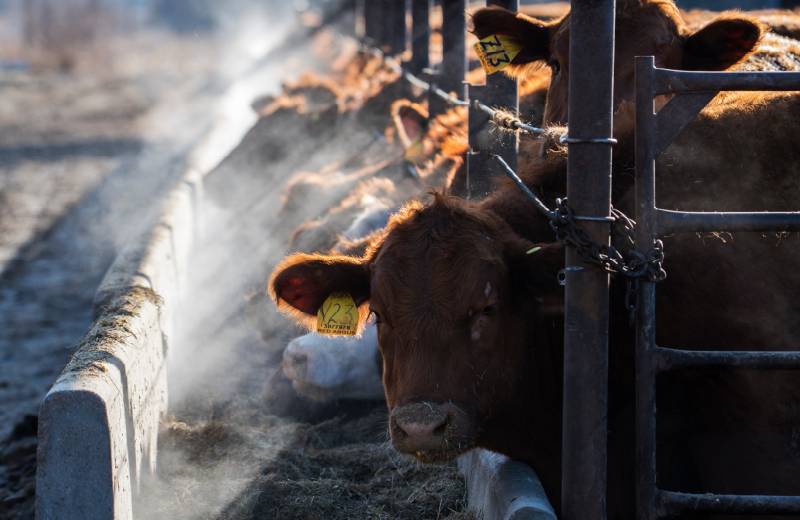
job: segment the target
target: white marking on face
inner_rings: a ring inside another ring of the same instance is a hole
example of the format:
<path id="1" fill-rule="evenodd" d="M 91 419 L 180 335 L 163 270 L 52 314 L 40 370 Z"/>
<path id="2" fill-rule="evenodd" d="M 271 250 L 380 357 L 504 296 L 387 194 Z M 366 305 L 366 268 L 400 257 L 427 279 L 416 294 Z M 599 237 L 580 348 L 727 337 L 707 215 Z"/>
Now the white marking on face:
<path id="1" fill-rule="evenodd" d="M 379 368 L 377 361 L 378 351 L 376 327 L 371 323 L 366 326 L 362 336 L 358 337 L 344 337 L 322 336 L 312 333 L 296 338 L 290 342 L 285 351 L 282 366 L 284 373 L 293 383 L 294 388 L 300 393 L 315 400 L 324 401 L 336 399 L 383 399 L 383 391 Z"/>
<path id="2" fill-rule="evenodd" d="M 484 294 L 487 298 L 491 295 L 492 289 L 491 282 L 487 282 L 487 283 L 485 287 Z"/>

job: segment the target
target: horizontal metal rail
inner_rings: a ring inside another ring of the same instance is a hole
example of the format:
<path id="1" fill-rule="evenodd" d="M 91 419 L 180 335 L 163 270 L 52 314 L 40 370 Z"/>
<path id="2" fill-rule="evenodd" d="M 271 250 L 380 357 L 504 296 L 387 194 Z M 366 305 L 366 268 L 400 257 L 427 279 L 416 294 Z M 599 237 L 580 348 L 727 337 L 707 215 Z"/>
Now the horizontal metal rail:
<path id="1" fill-rule="evenodd" d="M 697 494 L 658 490 L 657 497 L 658 516 L 662 518 L 669 517 L 695 512 L 751 515 L 772 514 L 795 514 L 800 513 L 800 497 L 796 496 L 762 495 L 741 495 Z"/>
<path id="2" fill-rule="evenodd" d="M 656 217 L 658 232 L 661 235 L 673 233 L 711 231 L 800 231 L 800 212 L 691 212 L 656 209 Z"/>
<path id="3" fill-rule="evenodd" d="M 655 68 L 653 74 L 653 94 L 669 94 L 711 91 L 759 91 L 766 90 L 787 91 L 800 90 L 800 72 L 705 72 L 689 71 Z"/>
<path id="4" fill-rule="evenodd" d="M 722 368 L 729 367 L 755 369 L 800 369 L 800 351 L 736 351 L 732 350 L 710 351 L 702 351 L 688 350 L 660 347 L 656 347 L 651 351 L 654 358 L 656 373 L 681 368 L 701 367 L 706 368 Z"/>

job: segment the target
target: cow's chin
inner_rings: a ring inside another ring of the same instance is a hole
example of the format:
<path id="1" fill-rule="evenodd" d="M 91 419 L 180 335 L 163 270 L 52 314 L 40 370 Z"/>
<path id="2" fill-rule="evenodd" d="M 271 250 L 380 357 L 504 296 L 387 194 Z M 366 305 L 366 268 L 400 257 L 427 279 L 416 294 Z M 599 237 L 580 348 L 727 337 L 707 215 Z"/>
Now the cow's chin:
<path id="1" fill-rule="evenodd" d="M 419 461 L 425 464 L 442 464 L 450 462 L 470 450 L 474 447 L 474 443 L 470 442 L 471 443 L 461 443 L 459 449 L 433 450 L 417 451 L 411 454 L 415 458 Z"/>

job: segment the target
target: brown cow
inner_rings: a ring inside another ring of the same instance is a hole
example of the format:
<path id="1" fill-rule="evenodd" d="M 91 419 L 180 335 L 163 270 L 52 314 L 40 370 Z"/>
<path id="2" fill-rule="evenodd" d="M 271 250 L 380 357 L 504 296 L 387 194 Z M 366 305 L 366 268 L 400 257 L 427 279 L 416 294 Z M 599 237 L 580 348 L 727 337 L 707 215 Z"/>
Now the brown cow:
<path id="1" fill-rule="evenodd" d="M 440 196 L 428 205 L 411 204 L 393 218 L 386 231 L 361 258 L 331 255 L 294 255 L 275 269 L 269 288 L 281 307 L 308 324 L 330 292 L 349 291 L 365 319 L 370 308 L 377 319 L 392 440 L 397 448 L 424 461 L 447 460 L 475 446 L 496 450 L 533 465 L 555 503 L 559 501 L 560 471 L 562 295 L 555 274 L 563 265 L 563 253 L 546 224 L 514 186 L 505 186 L 481 204 Z M 794 494 L 800 492 L 800 450 L 795 446 L 800 424 L 796 404 L 800 391 L 797 379 L 787 372 L 754 373 L 735 371 L 671 373 L 659 381 L 659 482 L 666 488 L 700 492 Z M 739 233 L 718 235 L 677 235 L 665 239 L 669 277 L 658 290 L 659 343 L 665 346 L 708 349 L 786 349 L 800 343 L 800 324 L 792 299 L 800 287 L 800 273 L 790 267 L 800 260 L 798 235 Z M 763 135 L 771 120 L 778 124 L 800 117 L 800 97 L 776 93 L 770 102 L 739 111 L 738 105 L 703 116 L 709 119 L 690 126 L 667 157 L 674 168 L 660 168 L 659 207 L 706 210 L 710 204 L 730 210 L 796 209 L 800 194 L 800 150 L 786 134 Z M 609 498 L 610 518 L 632 519 L 633 342 L 622 302 L 623 284 L 614 284 L 612 307 Z M 549 202 L 564 192 L 564 159 L 559 157 L 526 169 L 526 181 Z M 745 169 L 703 168 L 704 157 L 740 157 Z M 620 181 L 614 204 L 629 213 L 632 207 L 629 186 Z M 753 136 L 752 144 L 728 137 L 740 134 Z"/>
<path id="2" fill-rule="evenodd" d="M 658 67 L 689 70 L 724 70 L 734 68 L 756 50 L 765 33 L 765 25 L 755 18 L 738 13 L 723 13 L 698 30 L 689 28 L 672 0 L 620 0 L 617 4 L 615 64 L 615 109 L 623 102 L 633 100 L 634 76 L 634 56 L 654 55 Z M 512 74 L 523 74 L 532 67 L 548 64 L 553 74 L 546 102 L 545 122 L 567 122 L 569 61 L 569 14 L 558 20 L 546 22 L 496 7 L 488 7 L 475 12 L 473 17 L 474 33 L 481 38 L 494 34 L 504 34 L 516 40 L 523 48 L 509 69 Z M 787 63 L 794 69 L 798 64 Z M 758 65 L 766 64 L 763 59 Z"/>

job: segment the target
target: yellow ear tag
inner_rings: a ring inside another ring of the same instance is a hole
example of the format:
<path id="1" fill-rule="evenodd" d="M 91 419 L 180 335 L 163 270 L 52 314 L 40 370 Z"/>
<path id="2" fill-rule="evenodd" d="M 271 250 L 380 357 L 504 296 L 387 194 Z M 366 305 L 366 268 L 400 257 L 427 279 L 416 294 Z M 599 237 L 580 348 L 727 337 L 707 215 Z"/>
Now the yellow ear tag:
<path id="1" fill-rule="evenodd" d="M 505 35 L 492 35 L 480 40 L 474 46 L 477 54 L 484 69 L 487 74 L 493 74 L 507 67 L 521 51 L 521 46 Z"/>
<path id="2" fill-rule="evenodd" d="M 350 294 L 342 292 L 339 292 L 330 294 L 318 311 L 317 316 L 317 331 L 320 334 L 331 335 L 356 335 L 358 326 L 359 313 L 354 301 Z"/>
<path id="3" fill-rule="evenodd" d="M 425 154 L 424 145 L 421 140 L 417 140 L 410 144 L 405 150 L 404 155 L 404 160 L 416 164 L 423 161 L 425 158 Z"/>

